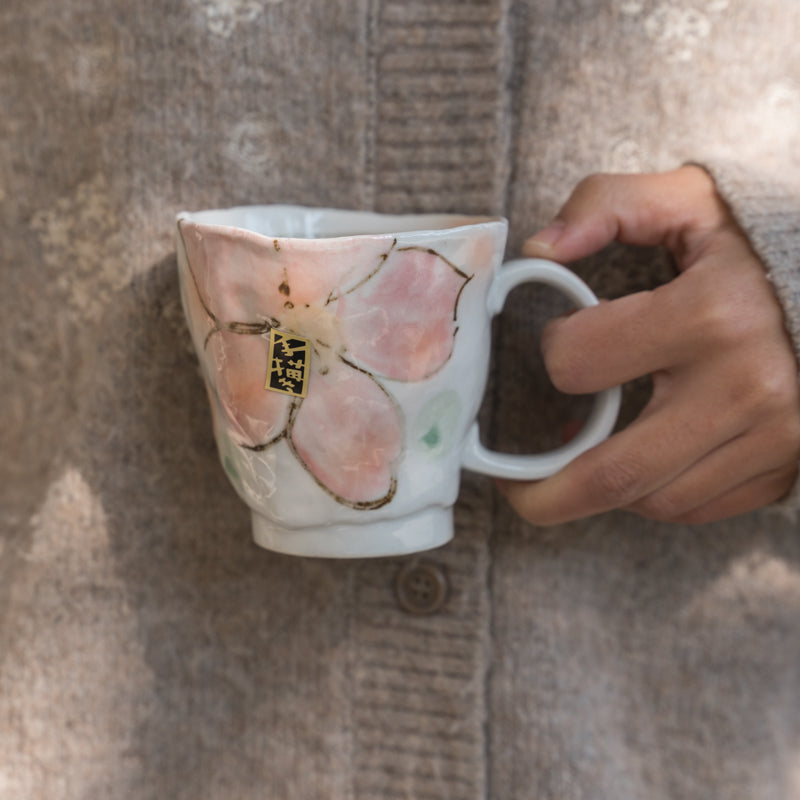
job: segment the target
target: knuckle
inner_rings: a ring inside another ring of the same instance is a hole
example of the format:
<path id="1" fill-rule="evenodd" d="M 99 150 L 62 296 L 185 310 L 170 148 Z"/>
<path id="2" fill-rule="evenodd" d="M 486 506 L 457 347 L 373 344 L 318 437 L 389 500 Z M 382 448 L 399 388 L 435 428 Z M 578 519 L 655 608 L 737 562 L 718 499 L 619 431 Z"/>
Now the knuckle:
<path id="1" fill-rule="evenodd" d="M 719 348 L 725 348 L 734 346 L 746 339 L 751 331 L 750 315 L 741 306 L 741 300 L 736 291 L 727 290 L 707 292 L 699 301 L 694 315 L 702 341 Z"/>
<path id="2" fill-rule="evenodd" d="M 596 195 L 605 193 L 612 177 L 607 174 L 599 172 L 595 172 L 587 175 L 580 180 L 576 186 L 575 190 L 575 194 L 586 195 Z"/>
<path id="3" fill-rule="evenodd" d="M 585 176 L 577 183 L 568 202 L 568 206 L 577 203 L 584 206 L 597 207 L 605 207 L 613 205 L 613 200 L 622 191 L 629 176 L 622 176 L 609 173 L 595 172 Z"/>
<path id="4" fill-rule="evenodd" d="M 748 382 L 738 390 L 738 403 L 748 413 L 754 417 L 778 416 L 787 427 L 787 432 L 791 429 L 795 429 L 800 423 L 797 410 L 800 406 L 797 382 L 794 370 L 787 371 L 768 359 L 755 360 L 748 374 Z"/>
<path id="5" fill-rule="evenodd" d="M 635 503 L 630 509 L 641 516 L 654 521 L 668 522 L 680 518 L 686 511 L 685 506 L 678 497 L 666 490 L 662 490 L 653 493 Z"/>
<path id="6" fill-rule="evenodd" d="M 761 405 L 765 410 L 781 410 L 790 408 L 796 405 L 797 401 L 796 379 L 790 378 L 780 370 L 767 370 L 762 375 L 759 382 Z"/>
<path id="7" fill-rule="evenodd" d="M 694 300 L 692 314 L 697 326 L 696 330 L 704 343 L 720 348 L 736 348 L 746 342 L 771 341 L 782 335 L 783 318 L 771 290 L 766 286 L 763 270 L 751 271 L 742 274 L 741 270 L 727 282 L 720 283 L 718 270 L 699 270 L 692 275 Z"/>
<path id="8" fill-rule="evenodd" d="M 562 209 L 562 214 L 568 217 L 578 211 L 584 212 L 588 209 L 596 209 L 605 207 L 614 193 L 615 180 L 613 175 L 599 172 L 595 172 L 587 175 L 580 179 L 573 187 Z"/>
<path id="9" fill-rule="evenodd" d="M 628 455 L 620 455 L 609 459 L 598 465 L 593 476 L 593 483 L 591 490 L 604 507 L 619 508 L 630 506 L 646 494 L 647 478 L 647 472 L 642 463 Z"/>

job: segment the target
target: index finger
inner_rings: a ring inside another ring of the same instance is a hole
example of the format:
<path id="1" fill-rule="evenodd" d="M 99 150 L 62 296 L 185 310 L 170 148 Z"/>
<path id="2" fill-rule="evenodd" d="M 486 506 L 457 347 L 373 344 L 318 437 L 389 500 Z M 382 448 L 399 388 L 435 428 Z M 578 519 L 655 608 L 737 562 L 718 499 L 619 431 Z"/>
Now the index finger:
<path id="1" fill-rule="evenodd" d="M 550 226 L 527 241 L 521 250 L 525 256 L 550 258 L 563 263 L 572 262 L 598 251 L 613 241 L 640 246 L 665 245 L 678 256 L 691 246 L 692 234 L 702 234 L 719 226 L 725 220 L 726 210 L 710 176 L 702 168 L 689 166 L 668 173 L 629 175 L 592 175 L 579 183 Z"/>

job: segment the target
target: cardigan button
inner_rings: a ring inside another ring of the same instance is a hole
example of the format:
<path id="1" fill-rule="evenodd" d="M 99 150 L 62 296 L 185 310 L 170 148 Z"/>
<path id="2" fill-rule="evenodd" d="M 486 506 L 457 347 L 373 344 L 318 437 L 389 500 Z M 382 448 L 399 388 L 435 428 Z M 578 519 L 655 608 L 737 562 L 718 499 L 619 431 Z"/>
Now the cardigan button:
<path id="1" fill-rule="evenodd" d="M 395 594 L 399 606 L 408 613 L 419 615 L 431 614 L 439 610 L 445 603 L 448 593 L 448 582 L 445 574 L 441 567 L 429 561 L 412 560 L 405 565 L 396 576 L 395 585 Z"/>

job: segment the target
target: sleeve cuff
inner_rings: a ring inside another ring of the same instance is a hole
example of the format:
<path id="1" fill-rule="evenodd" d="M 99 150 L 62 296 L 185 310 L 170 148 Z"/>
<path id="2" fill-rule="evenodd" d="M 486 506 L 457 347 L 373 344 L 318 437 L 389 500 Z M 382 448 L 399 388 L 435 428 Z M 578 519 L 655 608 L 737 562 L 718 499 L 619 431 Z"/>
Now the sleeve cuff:
<path id="1" fill-rule="evenodd" d="M 784 312 L 786 327 L 792 341 L 796 357 L 800 363 L 800 187 L 790 187 L 781 183 L 780 179 L 757 174 L 736 163 L 710 160 L 693 162 L 711 175 L 721 196 L 746 234 L 753 248 L 762 261 Z M 781 501 L 769 508 L 796 521 L 800 512 L 800 477 L 791 490 Z"/>

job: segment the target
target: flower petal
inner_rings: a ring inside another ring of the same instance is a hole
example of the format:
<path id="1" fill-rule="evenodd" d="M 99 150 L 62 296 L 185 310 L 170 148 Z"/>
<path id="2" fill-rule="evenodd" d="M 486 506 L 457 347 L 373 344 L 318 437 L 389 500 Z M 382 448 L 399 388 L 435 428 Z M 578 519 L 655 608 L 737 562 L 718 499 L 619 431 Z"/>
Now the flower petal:
<path id="1" fill-rule="evenodd" d="M 280 290 L 283 279 L 283 271 L 279 256 L 269 240 L 243 230 L 202 225 L 181 219 L 179 226 L 189 265 L 198 293 L 207 312 L 221 323 L 256 323 L 275 318 L 282 311 L 286 299 Z"/>
<path id="2" fill-rule="evenodd" d="M 309 240 L 295 239 L 276 240 L 280 249 L 281 261 L 286 281 L 284 291 L 288 290 L 284 300 L 290 300 L 295 305 L 324 306 L 338 295 L 368 278 L 383 262 L 393 247 L 393 238 L 389 236 L 370 236 L 357 239 L 350 238 L 316 239 Z"/>
<path id="3" fill-rule="evenodd" d="M 226 415 L 230 434 L 237 443 L 250 448 L 264 446 L 281 436 L 287 425 L 293 401 L 290 396 L 265 389 L 269 343 L 262 336 L 236 334 L 221 330 L 212 334 L 202 355 L 207 376 L 215 389 L 221 406 Z"/>
<path id="4" fill-rule="evenodd" d="M 327 312 L 324 307 L 341 291 L 366 279 L 382 264 L 394 241 L 390 236 L 375 236 L 360 240 L 346 239 L 315 240 L 273 239 L 246 230 L 181 220 L 179 226 L 191 275 L 186 291 L 197 345 L 209 380 L 228 420 L 231 433 L 238 443 L 252 447 L 264 446 L 284 433 L 292 405 L 290 397 L 265 390 L 268 346 L 262 335 L 270 326 L 282 326 L 282 318 L 289 322 L 288 329 L 310 336 L 328 331 L 318 318 L 333 315 L 333 307 Z M 304 319 L 314 329 L 306 333 L 303 329 Z M 199 324 L 204 314 L 208 322 L 204 325 Z"/>
<path id="5" fill-rule="evenodd" d="M 404 381 L 418 381 L 432 375 L 446 363 L 452 351 L 456 327 L 456 312 L 459 296 L 469 277 L 433 251 L 419 248 L 400 248 L 392 252 L 376 274 L 339 299 L 337 314 L 346 327 L 350 357 L 358 364 L 381 376 Z"/>
<path id="6" fill-rule="evenodd" d="M 308 393 L 290 426 L 290 442 L 298 458 L 321 486 L 339 502 L 354 508 L 368 509 L 383 506 L 393 498 L 396 485 L 395 467 L 403 446 L 402 422 L 397 408 L 391 397 L 372 376 L 338 361 L 325 375 L 314 373 L 311 378 Z"/>
<path id="7" fill-rule="evenodd" d="M 377 236 L 358 239 L 291 239 L 269 238 L 247 230 L 196 223 L 181 219 L 179 227 L 197 289 L 208 312 L 222 323 L 253 323 L 280 319 L 284 309 L 299 306 L 323 306 L 338 294 L 368 277 L 383 261 L 392 246 L 391 236 Z"/>

